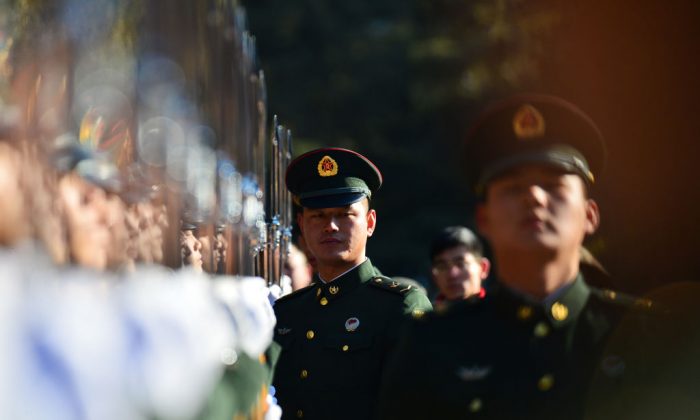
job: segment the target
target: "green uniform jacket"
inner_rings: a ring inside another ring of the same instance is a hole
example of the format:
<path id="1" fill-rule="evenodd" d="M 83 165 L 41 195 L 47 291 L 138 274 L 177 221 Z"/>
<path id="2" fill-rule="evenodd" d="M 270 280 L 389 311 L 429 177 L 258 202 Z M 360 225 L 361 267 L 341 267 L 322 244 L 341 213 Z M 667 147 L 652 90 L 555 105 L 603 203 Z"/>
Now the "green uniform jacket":
<path id="1" fill-rule="evenodd" d="M 470 299 L 453 305 L 443 313 L 434 313 L 412 323 L 403 336 L 395 357 L 387 367 L 380 397 L 379 419 L 453 419 L 472 418 L 509 419 L 586 419 L 588 387 L 594 375 L 613 383 L 625 373 L 625 360 L 617 354 L 606 353 L 606 341 L 621 317 L 631 309 L 639 316 L 641 322 L 650 316 L 649 301 L 634 299 L 614 292 L 590 288 L 580 276 L 554 300 L 535 302 L 504 287 L 497 287 L 483 299 Z"/>
<path id="2" fill-rule="evenodd" d="M 375 409 L 382 369 L 390 353 L 394 351 L 400 328 L 408 313 L 418 317 L 432 308 L 425 295 L 414 287 L 396 282 L 380 275 L 368 260 L 329 284 L 318 282 L 278 300 L 274 306 L 277 322 L 274 339 L 282 348 L 274 375 L 275 396 L 283 410 L 283 418 L 336 419 L 370 419 Z"/>
<path id="3" fill-rule="evenodd" d="M 210 396 L 202 413 L 198 416 L 196 420 L 262 420 L 268 408 L 268 404 L 266 400 L 269 386 L 270 366 L 265 357 L 252 358 L 241 352 L 238 356 L 238 360 L 231 366 L 226 368 L 223 376 Z"/>

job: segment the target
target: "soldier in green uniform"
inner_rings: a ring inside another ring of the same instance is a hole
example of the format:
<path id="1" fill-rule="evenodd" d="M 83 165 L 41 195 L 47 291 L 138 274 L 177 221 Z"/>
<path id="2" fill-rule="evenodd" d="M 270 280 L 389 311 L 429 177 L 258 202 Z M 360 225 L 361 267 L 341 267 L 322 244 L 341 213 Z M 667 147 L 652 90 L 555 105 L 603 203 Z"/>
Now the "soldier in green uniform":
<path id="1" fill-rule="evenodd" d="M 365 255 L 366 243 L 375 230 L 377 218 L 376 210 L 370 208 L 369 201 L 382 183 L 381 173 L 371 161 L 354 151 L 336 148 L 326 148 L 309 152 L 295 159 L 289 166 L 286 176 L 286 185 L 302 209 L 297 221 L 310 252 L 316 257 L 318 273 L 313 284 L 280 299 L 274 305 L 277 322 L 274 339 L 281 349 L 274 376 L 275 395 L 283 411 L 283 418 L 342 419 L 370 419 L 376 407 L 380 377 L 385 362 L 394 349 L 400 327 L 407 315 L 419 316 L 432 308 L 427 297 L 412 286 L 403 284 L 381 275 Z"/>
<path id="2" fill-rule="evenodd" d="M 599 223 L 598 205 L 588 195 L 601 168 L 605 152 L 602 136 L 590 118 L 575 106 L 558 98 L 541 95 L 515 96 L 495 105 L 480 118 L 470 134 L 467 147 L 474 184 L 480 197 L 476 215 L 477 226 L 492 247 L 497 274 L 497 286 L 483 299 L 474 298 L 456 303 L 443 313 L 434 313 L 414 322 L 401 340 L 395 357 L 387 368 L 380 399 L 380 419 L 473 418 L 516 419 L 586 419 L 589 384 L 595 375 L 613 384 L 625 373 L 626 361 L 617 354 L 608 353 L 605 343 L 624 314 L 641 321 L 650 315 L 651 301 L 634 299 L 616 292 L 589 287 L 579 270 L 580 250 L 584 237 L 594 233 Z"/>

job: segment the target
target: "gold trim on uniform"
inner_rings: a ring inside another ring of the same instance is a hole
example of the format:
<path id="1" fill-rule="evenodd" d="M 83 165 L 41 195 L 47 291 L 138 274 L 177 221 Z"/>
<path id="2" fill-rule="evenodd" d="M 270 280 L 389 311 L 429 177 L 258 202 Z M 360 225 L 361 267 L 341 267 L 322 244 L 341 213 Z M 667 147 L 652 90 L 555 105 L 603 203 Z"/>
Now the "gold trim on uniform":
<path id="1" fill-rule="evenodd" d="M 551 389 L 553 387 L 554 383 L 554 376 L 550 374 L 544 374 L 538 381 L 537 386 L 540 391 L 547 391 Z"/>
<path id="2" fill-rule="evenodd" d="M 555 302 L 552 306 L 551 308 L 551 312 L 554 319 L 558 321 L 562 321 L 564 320 L 568 317 L 569 311 L 568 307 L 565 305 L 559 302 Z"/>
<path id="3" fill-rule="evenodd" d="M 483 405 L 483 401 L 479 398 L 475 398 L 470 402 L 469 407 L 470 412 L 475 413 L 481 410 Z"/>
<path id="4" fill-rule="evenodd" d="M 537 337 L 541 338 L 546 337 L 549 333 L 550 329 L 548 325 L 544 322 L 540 322 L 535 325 L 534 331 L 534 335 Z"/>
<path id="5" fill-rule="evenodd" d="M 416 309 L 412 311 L 412 314 L 413 318 L 418 319 L 422 318 L 425 314 L 425 311 L 418 309 Z"/>
<path id="6" fill-rule="evenodd" d="M 526 320 L 532 317 L 533 311 L 532 307 L 524 305 L 521 305 L 517 310 L 517 318 L 521 320 Z"/>

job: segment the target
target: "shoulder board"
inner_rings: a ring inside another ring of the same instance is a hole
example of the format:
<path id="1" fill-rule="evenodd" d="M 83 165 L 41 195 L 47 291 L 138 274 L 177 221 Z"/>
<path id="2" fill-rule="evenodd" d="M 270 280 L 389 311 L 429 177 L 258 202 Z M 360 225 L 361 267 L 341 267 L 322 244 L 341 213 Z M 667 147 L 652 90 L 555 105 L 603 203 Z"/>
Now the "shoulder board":
<path id="1" fill-rule="evenodd" d="M 590 287 L 591 294 L 595 296 L 601 301 L 611 303 L 630 308 L 636 308 L 640 310 L 652 310 L 656 309 L 655 304 L 652 300 L 645 298 L 641 298 L 619 292 L 609 289 L 601 289 Z"/>
<path id="2" fill-rule="evenodd" d="M 279 298 L 275 301 L 275 304 L 286 301 L 291 300 L 304 294 L 307 292 L 312 290 L 316 284 L 312 283 L 310 285 L 283 296 Z"/>
<path id="3" fill-rule="evenodd" d="M 393 292 L 404 296 L 413 291 L 417 289 L 412 285 L 405 284 L 385 276 L 374 276 L 369 282 L 369 284 L 375 287 Z"/>

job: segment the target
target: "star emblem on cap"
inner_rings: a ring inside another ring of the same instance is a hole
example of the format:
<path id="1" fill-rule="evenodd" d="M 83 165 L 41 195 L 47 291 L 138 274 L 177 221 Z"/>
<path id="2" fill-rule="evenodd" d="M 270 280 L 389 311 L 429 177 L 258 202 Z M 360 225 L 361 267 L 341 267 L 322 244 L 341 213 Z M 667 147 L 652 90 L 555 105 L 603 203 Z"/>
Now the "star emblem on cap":
<path id="1" fill-rule="evenodd" d="M 325 155 L 319 162 L 317 167 L 319 175 L 323 177 L 335 176 L 338 172 L 338 164 L 334 159 L 327 155 Z"/>
<path id="2" fill-rule="evenodd" d="M 529 139 L 538 137 L 542 137 L 545 133 L 545 121 L 542 115 L 533 105 L 525 104 L 518 109 L 513 118 L 513 128 L 514 132 L 519 139 Z"/>

